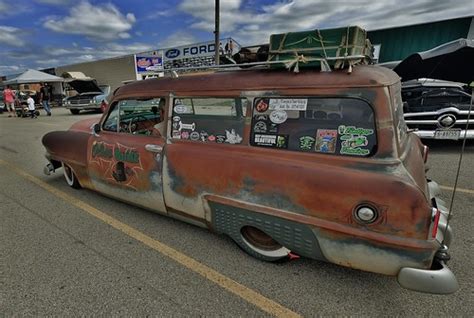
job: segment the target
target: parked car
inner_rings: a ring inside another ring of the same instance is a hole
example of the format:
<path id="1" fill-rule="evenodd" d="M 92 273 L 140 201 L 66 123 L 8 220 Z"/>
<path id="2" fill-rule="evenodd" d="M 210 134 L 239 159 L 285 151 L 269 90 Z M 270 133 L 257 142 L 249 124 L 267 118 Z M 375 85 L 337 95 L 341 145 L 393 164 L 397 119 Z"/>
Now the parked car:
<path id="1" fill-rule="evenodd" d="M 42 140 L 49 163 L 45 168 L 46 175 L 62 167 L 66 183 L 73 188 L 84 187 L 141 207 L 228 235 L 248 254 L 265 261 L 275 261 L 287 258 L 290 253 L 366 271 L 396 276 L 402 287 L 429 293 L 452 293 L 458 289 L 456 278 L 446 265 L 453 231 L 447 224 L 448 214 L 436 183 L 426 179 L 425 172 L 428 150 L 416 135 L 408 132 L 404 121 L 400 78 L 390 70 L 374 66 L 357 66 L 349 76 L 345 70 L 326 72 L 303 70 L 297 74 L 282 70 L 245 70 L 141 81 L 122 86 L 114 93 L 109 107 L 100 120 L 90 119 L 78 122 L 67 131 L 49 132 Z"/>
<path id="2" fill-rule="evenodd" d="M 69 81 L 68 85 L 74 89 L 78 94 L 74 96 L 64 98 L 63 105 L 73 114 L 78 114 L 82 110 L 96 110 L 102 112 L 106 111 L 107 105 L 107 98 L 110 93 L 110 86 L 106 85 L 99 85 L 93 80 L 86 80 L 74 79 L 76 80 Z"/>
<path id="3" fill-rule="evenodd" d="M 466 132 L 466 126 L 469 114 L 469 110 L 471 102 L 471 95 L 467 89 L 462 83 L 458 83 L 438 80 L 425 79 L 407 81 L 402 84 L 402 98 L 404 102 L 404 118 L 409 128 L 415 130 L 415 133 L 422 138 L 447 139 L 460 139 L 467 131 L 466 137 L 470 139 L 474 138 L 474 127 L 470 126 Z M 474 113 L 471 117 L 469 124 L 474 126 Z"/>

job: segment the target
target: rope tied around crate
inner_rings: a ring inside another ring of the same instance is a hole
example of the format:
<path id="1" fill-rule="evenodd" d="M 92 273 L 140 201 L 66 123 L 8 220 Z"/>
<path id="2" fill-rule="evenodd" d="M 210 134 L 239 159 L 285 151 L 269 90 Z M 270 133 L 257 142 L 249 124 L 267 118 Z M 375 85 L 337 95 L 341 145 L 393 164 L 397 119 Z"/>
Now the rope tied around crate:
<path id="1" fill-rule="evenodd" d="M 295 50 L 294 55 L 295 53 L 295 58 L 285 63 L 285 66 L 290 72 L 293 68 L 293 72 L 298 73 L 299 73 L 299 62 L 306 63 L 308 62 L 304 55 L 298 55 L 298 54 Z"/>

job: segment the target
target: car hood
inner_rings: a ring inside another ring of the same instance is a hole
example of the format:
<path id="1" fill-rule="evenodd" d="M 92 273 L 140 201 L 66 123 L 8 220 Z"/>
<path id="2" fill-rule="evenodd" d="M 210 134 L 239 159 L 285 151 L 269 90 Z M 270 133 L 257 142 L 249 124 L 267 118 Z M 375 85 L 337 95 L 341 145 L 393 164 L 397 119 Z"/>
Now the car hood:
<path id="1" fill-rule="evenodd" d="M 90 93 L 96 93 L 103 94 L 102 90 L 99 87 L 95 81 L 96 80 L 80 80 L 76 79 L 74 80 L 68 81 L 68 84 L 76 90 L 79 94 Z"/>

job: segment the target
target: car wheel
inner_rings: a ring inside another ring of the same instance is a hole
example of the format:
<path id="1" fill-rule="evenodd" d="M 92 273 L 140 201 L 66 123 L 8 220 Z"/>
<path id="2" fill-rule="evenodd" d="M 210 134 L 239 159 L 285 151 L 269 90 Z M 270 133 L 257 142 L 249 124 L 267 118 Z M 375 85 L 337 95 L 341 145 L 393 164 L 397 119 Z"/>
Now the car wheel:
<path id="1" fill-rule="evenodd" d="M 243 250 L 252 256 L 258 259 L 265 261 L 273 262 L 288 258 L 287 257 L 290 252 L 291 251 L 277 242 L 271 237 L 264 232 L 257 228 L 252 226 L 244 226 L 241 230 L 241 239 L 243 240 L 238 240 L 237 243 Z"/>
<path id="2" fill-rule="evenodd" d="M 74 172 L 70 166 L 66 164 L 62 163 L 63 171 L 64 176 L 66 181 L 69 186 L 76 189 L 80 189 L 81 187 Z"/>
<path id="3" fill-rule="evenodd" d="M 75 115 L 79 114 L 80 110 L 76 109 L 70 109 L 70 112 Z"/>

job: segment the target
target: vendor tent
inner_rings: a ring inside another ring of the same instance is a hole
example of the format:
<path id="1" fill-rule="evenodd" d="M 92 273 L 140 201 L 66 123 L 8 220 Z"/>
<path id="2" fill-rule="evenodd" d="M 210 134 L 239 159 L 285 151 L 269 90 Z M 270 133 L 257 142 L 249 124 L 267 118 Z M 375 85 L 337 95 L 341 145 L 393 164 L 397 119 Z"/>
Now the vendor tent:
<path id="1" fill-rule="evenodd" d="M 46 83 L 59 82 L 63 82 L 64 80 L 63 78 L 46 73 L 32 69 L 29 69 L 16 77 L 7 81 L 2 82 L 2 84 L 7 85 L 23 84 L 34 83 L 39 83 L 43 82 Z"/>

